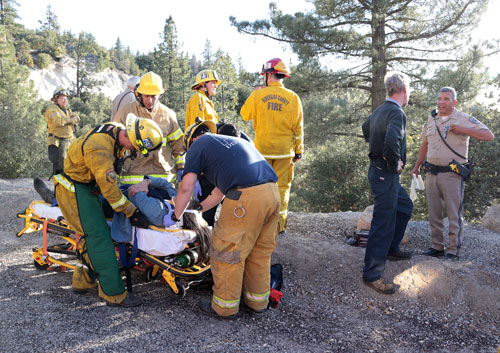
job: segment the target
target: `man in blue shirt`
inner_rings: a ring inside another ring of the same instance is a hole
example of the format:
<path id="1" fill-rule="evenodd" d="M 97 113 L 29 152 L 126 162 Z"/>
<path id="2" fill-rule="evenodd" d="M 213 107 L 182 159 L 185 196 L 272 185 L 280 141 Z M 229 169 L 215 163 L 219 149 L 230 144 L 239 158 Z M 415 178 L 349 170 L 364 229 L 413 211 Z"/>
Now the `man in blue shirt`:
<path id="1" fill-rule="evenodd" d="M 393 294 L 396 290 L 394 283 L 386 283 L 381 276 L 385 268 L 386 259 L 394 261 L 411 259 L 411 254 L 400 250 L 400 243 L 404 235 L 408 221 L 411 217 L 413 205 L 406 191 L 400 184 L 399 175 L 406 164 L 406 116 L 402 109 L 408 102 L 410 94 L 410 80 L 408 76 L 399 72 L 387 73 L 385 84 L 388 97 L 386 101 L 375 109 L 362 126 L 364 136 L 369 145 L 369 151 L 370 164 L 368 176 L 371 188 L 374 195 L 374 210 L 365 255 L 365 264 L 363 270 L 363 280 L 364 284 L 377 291 L 384 294 Z"/>
<path id="2" fill-rule="evenodd" d="M 212 300 L 201 300 L 199 304 L 200 310 L 207 315 L 234 318 L 239 310 L 241 296 L 247 308 L 255 314 L 260 314 L 267 308 L 270 291 L 270 259 L 276 245 L 280 200 L 276 173 L 251 143 L 237 137 L 217 135 L 215 123 L 211 121 L 202 121 L 192 125 L 186 130 L 185 147 L 187 151 L 184 172 L 175 203 L 175 209 L 171 216 L 171 224 L 177 222 L 186 208 L 197 183 L 198 178 L 202 175 L 215 186 L 212 192 L 201 204 L 204 210 L 210 209 L 224 198 L 219 218 L 213 230 L 210 252 L 210 262 L 214 283 Z"/>

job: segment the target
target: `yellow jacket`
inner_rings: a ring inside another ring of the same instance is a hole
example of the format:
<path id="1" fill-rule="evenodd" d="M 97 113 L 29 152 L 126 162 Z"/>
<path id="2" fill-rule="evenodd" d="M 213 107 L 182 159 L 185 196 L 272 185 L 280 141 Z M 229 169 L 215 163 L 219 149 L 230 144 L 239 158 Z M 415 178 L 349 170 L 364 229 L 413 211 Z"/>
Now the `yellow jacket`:
<path id="1" fill-rule="evenodd" d="M 67 156 L 64 165 L 64 173 L 70 178 L 68 179 L 59 174 L 54 177 L 55 185 L 59 184 L 70 191 L 75 191 L 71 181 L 83 183 L 87 184 L 96 182 L 102 194 L 116 212 L 123 212 L 128 218 L 133 214 L 136 208 L 123 194 L 118 187 L 117 178 L 114 168 L 114 162 L 116 157 L 114 153 L 115 143 L 120 129 L 126 128 L 118 124 L 112 124 L 108 123 L 91 130 L 76 140 L 69 146 Z M 99 132 L 95 132 L 97 128 L 101 128 Z"/>
<path id="2" fill-rule="evenodd" d="M 150 112 L 137 101 L 135 101 L 120 108 L 112 121 L 126 124 L 126 118 L 129 113 L 132 113 L 139 117 L 152 119 L 159 125 L 163 133 L 163 142 L 161 150 L 150 152 L 148 158 L 140 154 L 133 160 L 129 159 L 125 161 L 121 178 L 121 182 L 127 184 L 134 184 L 143 180 L 143 176 L 146 175 L 163 178 L 171 181 L 175 174 L 177 169 L 184 168 L 184 159 L 183 134 L 178 124 L 175 112 L 161 103 L 157 103 L 151 112 Z"/>
<path id="3" fill-rule="evenodd" d="M 69 109 L 64 110 L 54 103 L 46 109 L 45 114 L 45 119 L 47 123 L 49 136 L 47 139 L 48 146 L 53 144 L 58 145 L 58 140 L 54 137 L 70 139 L 73 138 L 74 134 L 75 125 L 80 121 L 79 117 Z"/>
<path id="4" fill-rule="evenodd" d="M 253 91 L 243 106 L 240 113 L 245 121 L 252 120 L 255 132 L 255 146 L 265 158 L 272 159 L 280 159 L 294 157 L 294 154 L 303 154 L 303 113 L 300 98 L 292 91 L 284 87 L 281 82 L 271 82 L 268 87 Z"/>
<path id="5" fill-rule="evenodd" d="M 218 121 L 218 116 L 215 111 L 213 103 L 205 94 L 203 91 L 198 90 L 193 95 L 188 102 L 186 107 L 185 128 L 185 133 L 187 128 L 191 125 L 195 123 L 196 117 L 200 117 L 203 121 L 210 120 L 214 121 L 217 125 Z"/>

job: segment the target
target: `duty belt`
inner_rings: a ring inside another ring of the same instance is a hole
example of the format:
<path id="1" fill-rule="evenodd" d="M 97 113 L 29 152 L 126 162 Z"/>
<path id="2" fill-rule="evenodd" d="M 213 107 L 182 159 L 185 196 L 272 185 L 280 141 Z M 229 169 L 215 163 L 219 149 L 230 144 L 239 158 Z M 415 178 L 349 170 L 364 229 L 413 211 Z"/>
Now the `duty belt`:
<path id="1" fill-rule="evenodd" d="M 239 185 L 231 187 L 227 192 L 225 196 L 227 198 L 233 200 L 239 200 L 240 197 L 242 192 L 238 189 L 244 189 L 264 184 L 274 182 L 271 180 L 264 180 L 266 181 L 259 182 L 254 184 L 241 186 Z"/>
<path id="2" fill-rule="evenodd" d="M 437 166 L 427 162 L 424 162 L 424 170 L 426 173 L 430 173 L 434 175 L 436 175 L 439 173 L 452 172 L 452 168 L 451 170 L 450 166 Z"/>

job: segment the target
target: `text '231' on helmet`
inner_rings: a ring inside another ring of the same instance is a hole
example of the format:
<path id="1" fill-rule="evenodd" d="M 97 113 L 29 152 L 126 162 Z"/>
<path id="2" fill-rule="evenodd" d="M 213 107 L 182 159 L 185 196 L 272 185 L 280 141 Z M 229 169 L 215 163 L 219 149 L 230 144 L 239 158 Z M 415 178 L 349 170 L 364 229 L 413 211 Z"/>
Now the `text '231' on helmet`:
<path id="1" fill-rule="evenodd" d="M 54 100 L 58 98 L 60 96 L 64 96 L 68 97 L 70 96 L 68 91 L 65 89 L 61 87 L 59 87 L 54 90 L 52 99 Z"/>
<path id="2" fill-rule="evenodd" d="M 162 81 L 161 77 L 157 74 L 153 72 L 148 72 L 141 77 L 138 88 L 137 88 L 136 92 L 145 95 L 150 95 L 154 96 L 159 95 L 165 93 L 162 85 Z"/>
<path id="3" fill-rule="evenodd" d="M 157 123 L 150 119 L 138 117 L 132 113 L 128 113 L 126 120 L 126 127 L 127 135 L 134 148 L 146 157 L 150 154 L 148 152 L 161 148 L 163 135 L 161 130 Z"/>
<path id="4" fill-rule="evenodd" d="M 196 76 L 195 82 L 192 86 L 193 91 L 198 86 L 206 82 L 212 81 L 216 81 L 218 86 L 219 85 L 223 82 L 219 79 L 217 72 L 214 70 L 201 70 Z"/>
<path id="5" fill-rule="evenodd" d="M 187 129 L 184 138 L 184 147 L 187 151 L 192 143 L 192 139 L 200 135 L 201 131 L 202 132 L 210 131 L 213 135 L 217 133 L 217 127 L 215 123 L 211 120 L 202 121 L 199 117 L 197 117 L 194 124 L 190 125 Z"/>
<path id="6" fill-rule="evenodd" d="M 266 73 L 278 74 L 282 74 L 286 77 L 290 77 L 290 71 L 286 64 L 279 58 L 274 58 L 269 60 L 264 64 L 262 68 L 261 75 L 263 75 Z"/>

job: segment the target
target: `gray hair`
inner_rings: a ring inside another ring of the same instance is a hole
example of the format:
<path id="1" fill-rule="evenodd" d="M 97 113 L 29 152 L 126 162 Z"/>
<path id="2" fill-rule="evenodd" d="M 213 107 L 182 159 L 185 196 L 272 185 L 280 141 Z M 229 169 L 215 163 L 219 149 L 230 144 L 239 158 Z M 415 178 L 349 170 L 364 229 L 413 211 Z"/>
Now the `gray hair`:
<path id="1" fill-rule="evenodd" d="M 439 93 L 447 92 L 451 93 L 452 99 L 454 102 L 457 98 L 457 95 L 455 89 L 451 87 L 444 87 L 439 90 L 438 94 L 439 96 Z"/>
<path id="2" fill-rule="evenodd" d="M 402 92 L 405 86 L 409 87 L 411 80 L 408 75 L 398 71 L 393 71 L 386 74 L 384 81 L 387 93 L 389 97 L 397 93 Z"/>
<path id="3" fill-rule="evenodd" d="M 138 85 L 140 81 L 140 77 L 136 76 L 132 76 L 128 79 L 127 83 L 127 87 L 133 90 Z"/>

